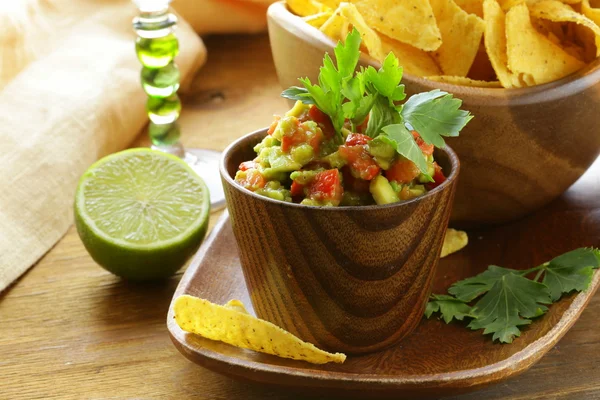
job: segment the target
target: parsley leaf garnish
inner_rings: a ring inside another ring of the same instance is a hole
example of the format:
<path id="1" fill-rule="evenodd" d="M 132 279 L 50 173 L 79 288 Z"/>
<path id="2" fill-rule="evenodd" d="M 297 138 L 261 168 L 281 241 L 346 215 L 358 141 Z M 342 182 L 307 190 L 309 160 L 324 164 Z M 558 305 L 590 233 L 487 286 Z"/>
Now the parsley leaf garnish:
<path id="1" fill-rule="evenodd" d="M 444 147 L 445 143 L 442 136 L 447 136 L 451 137 L 458 136 L 460 131 L 473 117 L 469 112 L 460 109 L 462 101 L 445 92 L 436 89 L 432 91 L 418 94 L 410 97 L 406 102 L 402 110 L 402 115 L 405 121 L 413 127 L 421 136 L 426 143 L 433 144 L 437 147 Z"/>
<path id="2" fill-rule="evenodd" d="M 304 85 L 306 92 L 297 87 L 290 88 L 282 93 L 283 97 L 294 100 L 299 100 L 307 104 L 314 104 L 330 117 L 336 132 L 340 133 L 346 118 L 352 119 L 353 115 L 348 109 L 344 110 L 343 105 L 348 94 L 354 96 L 356 89 L 360 90 L 361 86 L 360 78 L 353 78 L 360 54 L 360 47 L 361 39 L 360 34 L 355 28 L 346 38 L 345 43 L 339 42 L 334 50 L 337 63 L 337 69 L 328 53 L 325 55 L 318 79 L 318 84 L 313 84 L 309 78 L 299 78 L 300 82 Z"/>
<path id="3" fill-rule="evenodd" d="M 469 302 L 487 292 L 492 288 L 492 286 L 504 276 L 515 271 L 513 270 L 492 265 L 487 268 L 487 270 L 480 274 L 473 277 L 462 280 L 453 284 L 448 290 L 449 293 L 462 301 Z"/>
<path id="4" fill-rule="evenodd" d="M 399 65 L 399 61 L 393 53 L 389 53 L 383 62 L 382 67 L 378 70 L 370 66 L 366 69 L 365 74 L 368 81 L 373 87 L 376 92 L 388 99 L 391 106 L 394 106 L 394 102 L 405 100 L 406 96 L 404 89 L 404 85 L 400 84 L 404 70 Z"/>
<path id="5" fill-rule="evenodd" d="M 438 295 L 432 294 L 425 310 L 425 317 L 430 318 L 433 313 L 440 312 L 441 315 L 444 321 L 448 324 L 454 319 L 462 321 L 466 317 L 471 316 L 471 307 L 466 303 L 448 295 Z"/>
<path id="6" fill-rule="evenodd" d="M 558 300 L 562 295 L 574 291 L 581 291 L 586 290 L 591 282 L 593 270 L 599 267 L 600 263 L 600 252 L 588 249 L 582 248 L 564 254 L 555 258 L 548 263 L 544 264 L 540 267 L 544 272 L 544 277 L 542 282 L 548 287 L 553 301 Z"/>
<path id="7" fill-rule="evenodd" d="M 472 330 L 484 329 L 484 334 L 493 333 L 493 340 L 499 340 L 503 343 L 511 343 L 514 337 L 520 336 L 519 326 L 530 324 L 530 319 L 544 314 L 548 309 L 544 304 L 552 303 L 547 286 L 533 281 L 514 273 L 508 273 L 495 282 L 491 289 L 476 303 L 472 311 L 475 317 L 468 326 Z"/>
<path id="8" fill-rule="evenodd" d="M 395 108 L 390 106 L 388 100 L 381 96 L 375 96 L 375 102 L 370 111 L 370 115 L 365 134 L 373 138 L 378 136 L 382 132 L 383 128 L 389 125 L 402 123 L 402 118 Z"/>
<path id="9" fill-rule="evenodd" d="M 413 137 L 404 124 L 395 124 L 386 126 L 382 129 L 388 142 L 401 155 L 412 161 L 421 171 L 427 171 L 427 162 L 421 150 L 415 141 Z"/>
<path id="10" fill-rule="evenodd" d="M 423 174 L 427 176 L 427 162 L 409 130 L 414 129 L 419 133 L 425 142 L 442 148 L 445 144 L 442 136 L 458 136 L 459 131 L 473 118 L 470 113 L 460 109 L 462 102 L 450 94 L 438 90 L 413 96 L 403 104 L 399 103 L 406 99 L 405 88 L 401 83 L 403 72 L 398 59 L 393 53 L 389 53 L 378 70 L 371 66 L 356 71 L 360 55 L 361 35 L 355 28 L 343 42 L 339 41 L 334 50 L 336 61 L 336 66 L 328 54 L 325 55 L 316 85 L 307 78 L 300 78 L 303 87 L 291 87 L 282 93 L 283 97 L 309 104 L 313 104 L 329 116 L 340 140 L 345 123 L 349 123 L 352 130 L 369 118 L 365 134 L 374 138 L 381 135 L 386 137 L 385 141 L 391 144 L 399 154 L 413 161 Z"/>
<path id="11" fill-rule="evenodd" d="M 487 270 L 475 276 L 454 283 L 448 290 L 449 295 L 432 295 L 424 314 L 428 319 L 435 313 L 440 313 L 446 324 L 455 319 L 461 320 L 466 317 L 471 318 L 468 327 L 474 330 L 483 329 L 483 334 L 493 334 L 493 340 L 498 340 L 502 343 L 510 343 L 521 334 L 520 327 L 530 324 L 533 318 L 543 315 L 548 309 L 546 305 L 559 300 L 562 295 L 575 291 L 579 292 L 587 289 L 592 281 L 593 270 L 600 268 L 600 251 L 587 248 L 580 248 L 561 255 L 542 265 L 526 270 L 509 269 L 491 265 Z M 468 303 L 480 298 L 472 307 Z M 532 280 L 526 277 L 536 273 Z"/>

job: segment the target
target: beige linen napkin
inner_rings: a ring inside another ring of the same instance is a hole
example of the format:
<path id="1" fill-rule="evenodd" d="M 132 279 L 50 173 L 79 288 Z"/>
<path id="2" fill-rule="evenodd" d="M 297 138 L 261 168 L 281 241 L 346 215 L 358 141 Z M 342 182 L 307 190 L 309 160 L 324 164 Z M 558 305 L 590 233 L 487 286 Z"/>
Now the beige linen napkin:
<path id="1" fill-rule="evenodd" d="M 19 0 L 0 3 L 0 292 L 16 279 L 56 243 L 72 223 L 72 202 L 77 181 L 86 168 L 98 158 L 126 147 L 146 124 L 145 97 L 139 85 L 139 65 L 134 52 L 134 35 L 130 21 L 137 11 L 128 0 Z M 178 32 L 181 50 L 177 61 L 184 77 L 189 76 L 204 62 L 206 52 L 200 39 L 186 21 L 180 20 Z"/>

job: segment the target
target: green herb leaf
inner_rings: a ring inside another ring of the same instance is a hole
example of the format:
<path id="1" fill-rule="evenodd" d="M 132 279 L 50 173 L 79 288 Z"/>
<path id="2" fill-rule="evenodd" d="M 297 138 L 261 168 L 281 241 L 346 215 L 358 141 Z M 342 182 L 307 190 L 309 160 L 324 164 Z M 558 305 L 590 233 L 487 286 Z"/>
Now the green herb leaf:
<path id="1" fill-rule="evenodd" d="M 473 330 L 484 329 L 484 334 L 493 333 L 493 340 L 498 340 L 503 343 L 511 343 L 515 337 L 521 336 L 519 326 L 531 324 L 530 318 L 538 317 L 546 312 L 548 308 L 543 305 L 552 303 L 548 289 L 545 285 L 533 281 L 511 272 L 497 280 L 487 294 L 482 297 L 475 305 L 472 311 L 475 319 L 467 326 Z"/>
<path id="2" fill-rule="evenodd" d="M 354 97 L 358 97 L 356 107 L 360 107 L 360 100 L 362 93 L 358 94 L 359 90 L 364 92 L 364 87 L 359 78 L 352 78 L 360 56 L 360 47 L 361 39 L 360 34 L 355 28 L 346 38 L 345 44 L 339 41 L 334 50 L 336 56 L 337 68 L 330 56 L 326 53 L 318 78 L 318 85 L 313 83 L 307 78 L 298 79 L 303 83 L 306 91 L 293 87 L 283 92 L 281 96 L 295 100 L 299 100 L 307 104 L 313 104 L 330 117 L 336 132 L 340 133 L 346 118 L 352 119 L 355 112 L 354 106 L 343 108 L 344 96 L 341 90 L 345 90 Z M 357 80 L 349 83 L 351 79 Z"/>
<path id="3" fill-rule="evenodd" d="M 403 69 L 399 65 L 399 60 L 394 54 L 390 52 L 384 61 L 381 68 L 377 71 L 371 66 L 365 71 L 365 75 L 368 81 L 378 93 L 382 95 L 388 99 L 391 106 L 394 106 L 394 102 L 403 100 L 407 96 L 404 92 L 404 85 L 400 85 L 403 74 Z"/>
<path id="4" fill-rule="evenodd" d="M 340 132 L 343 125 L 344 119 L 341 109 L 341 102 L 337 101 L 340 95 L 339 92 L 329 90 L 325 91 L 322 86 L 312 84 L 309 78 L 299 79 L 304 85 L 311 97 L 315 105 L 322 111 L 330 116 L 333 124 L 337 131 Z M 319 77 L 321 81 L 322 77 L 320 73 Z"/>
<path id="5" fill-rule="evenodd" d="M 371 110 L 370 115 L 365 134 L 373 138 L 377 137 L 381 133 L 383 128 L 389 125 L 398 124 L 402 122 L 401 116 L 395 108 L 390 106 L 388 101 L 380 95 L 375 95 L 375 100 Z"/>
<path id="6" fill-rule="evenodd" d="M 315 104 L 311 94 L 310 94 L 306 88 L 302 88 L 294 86 L 283 91 L 281 95 L 283 97 L 292 100 L 297 101 L 299 100 L 306 104 Z"/>
<path id="7" fill-rule="evenodd" d="M 572 291 L 582 291 L 587 289 L 592 281 L 593 273 L 593 269 L 599 268 L 600 264 L 600 258 L 598 252 L 592 249 L 582 248 L 564 254 L 555 258 L 548 263 L 543 265 L 542 268 L 546 273 L 542 282 L 548 287 L 553 301 L 559 300 L 561 296 Z"/>
<path id="8" fill-rule="evenodd" d="M 348 79 L 352 77 L 354 73 L 360 57 L 360 45 L 362 40 L 359 32 L 355 27 L 347 36 L 344 43 L 338 42 L 334 50 L 336 58 L 337 66 L 341 79 Z"/>
<path id="9" fill-rule="evenodd" d="M 471 307 L 467 304 L 451 296 L 445 295 L 440 295 L 432 294 L 426 307 L 425 316 L 429 319 L 433 313 L 439 312 L 445 323 L 449 323 L 454 319 L 462 321 L 466 317 L 471 317 Z"/>
<path id="10" fill-rule="evenodd" d="M 413 127 L 421 136 L 426 143 L 433 144 L 437 147 L 444 147 L 445 143 L 442 136 L 448 136 L 453 137 L 458 135 L 460 131 L 473 117 L 468 111 L 460 110 L 462 101 L 445 92 L 436 89 L 430 92 L 422 93 L 412 96 L 406 101 L 402 110 L 402 115 L 405 121 Z"/>
<path id="11" fill-rule="evenodd" d="M 406 138 L 406 123 L 418 131 L 426 142 L 442 148 L 445 143 L 441 136 L 457 136 L 459 131 L 472 118 L 468 112 L 459 110 L 461 102 L 445 92 L 435 91 L 414 96 L 403 105 L 397 104 L 406 98 L 405 89 L 401 82 L 403 71 L 398 59 L 393 53 L 388 54 L 378 71 L 373 66 L 355 73 L 360 56 L 361 34 L 354 28 L 343 42 L 339 41 L 334 50 L 336 61 L 335 66 L 331 57 L 326 53 L 318 78 L 318 84 L 314 84 L 307 78 L 300 79 L 305 88 L 295 87 L 289 88 L 282 93 L 283 97 L 294 100 L 299 100 L 307 104 L 313 104 L 329 116 L 340 139 L 345 122 L 350 121 L 352 128 L 363 123 L 370 113 L 370 118 L 366 133 L 372 137 L 379 135 L 386 126 L 404 124 L 403 128 L 391 128 L 390 141 L 394 141 L 401 154 L 414 161 L 425 175 L 424 157 L 413 155 L 414 140 Z"/>
<path id="12" fill-rule="evenodd" d="M 518 274 L 519 271 L 491 265 L 486 271 L 475 276 L 456 282 L 448 289 L 448 293 L 465 302 L 469 302 L 489 291 L 497 281 L 498 281 L 504 276 L 510 273 Z"/>
<path id="13" fill-rule="evenodd" d="M 427 162 L 421 150 L 415 141 L 412 135 L 405 126 L 404 124 L 396 124 L 392 125 L 388 125 L 382 128 L 382 130 L 387 138 L 390 140 L 390 144 L 394 147 L 399 154 L 412 161 L 418 167 L 420 171 L 431 179 L 427 174 Z"/>
<path id="14" fill-rule="evenodd" d="M 600 251 L 596 249 L 581 248 L 566 253 L 542 265 L 526 270 L 514 270 L 490 265 L 487 270 L 473 277 L 457 282 L 450 287 L 448 292 L 456 297 L 436 295 L 427 305 L 426 314 L 428 318 L 435 312 L 441 312 L 445 320 L 452 320 L 452 312 L 466 314 L 473 319 L 468 326 L 472 329 L 484 329 L 484 334 L 494 333 L 493 340 L 498 340 L 503 343 L 509 343 L 521 333 L 519 326 L 531 324 L 531 319 L 545 313 L 548 309 L 545 305 L 557 300 L 565 293 L 573 291 L 582 291 L 588 288 L 593 276 L 593 270 L 600 268 Z M 465 304 L 483 295 L 468 313 L 465 308 L 459 308 L 457 302 Z M 525 277 L 537 271 L 534 281 Z M 445 316 L 442 306 L 443 302 L 448 308 Z M 544 274 L 543 283 L 536 282 Z"/>
<path id="15" fill-rule="evenodd" d="M 358 72 L 355 77 L 344 81 L 342 85 L 342 94 L 350 101 L 343 104 L 344 116 L 356 125 L 361 124 L 365 119 L 373 106 L 376 96 L 372 94 L 368 94 L 364 95 L 365 91 L 364 78 L 364 74 Z"/>

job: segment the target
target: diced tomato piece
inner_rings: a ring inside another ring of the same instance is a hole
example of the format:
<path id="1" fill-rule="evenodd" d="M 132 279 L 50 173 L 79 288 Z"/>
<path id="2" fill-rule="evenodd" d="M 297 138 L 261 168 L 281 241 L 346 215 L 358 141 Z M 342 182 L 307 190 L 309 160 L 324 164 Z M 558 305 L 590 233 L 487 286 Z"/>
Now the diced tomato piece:
<path id="1" fill-rule="evenodd" d="M 395 181 L 399 183 L 409 183 L 419 176 L 420 172 L 419 168 L 410 160 L 398 160 L 392 164 L 385 174 L 389 181 Z"/>
<path id="2" fill-rule="evenodd" d="M 420 148 L 422 151 L 424 155 L 429 155 L 433 154 L 434 149 L 434 145 L 432 144 L 427 144 L 416 131 L 412 131 L 412 134 L 417 144 Z"/>
<path id="3" fill-rule="evenodd" d="M 315 154 L 319 153 L 320 146 L 323 141 L 324 137 L 322 130 L 318 129 L 317 129 L 313 137 L 308 142 L 311 147 L 313 147 Z"/>
<path id="4" fill-rule="evenodd" d="M 323 133 L 328 139 L 332 138 L 334 136 L 335 132 L 332 122 L 328 115 L 319 110 L 316 106 L 312 105 L 309 111 L 309 116 L 311 120 L 317 122 Z"/>
<path id="5" fill-rule="evenodd" d="M 426 189 L 430 190 L 442 184 L 447 179 L 444 174 L 441 167 L 435 162 L 434 161 L 434 166 L 435 170 L 433 175 L 432 177 L 434 181 L 430 183 L 426 184 Z"/>
<path id="6" fill-rule="evenodd" d="M 274 119 L 267 132 L 269 134 L 267 135 L 272 135 L 274 132 L 277 126 L 279 121 L 282 118 L 279 116 L 274 116 Z"/>
<path id="7" fill-rule="evenodd" d="M 322 171 L 317 174 L 314 179 L 309 185 L 308 190 L 308 197 L 315 200 L 322 201 L 327 201 L 337 206 L 341 201 L 343 194 L 343 190 L 339 170 L 335 169 Z"/>
<path id="8" fill-rule="evenodd" d="M 291 190 L 290 190 L 293 197 L 299 196 L 303 196 L 304 194 L 304 185 L 297 183 L 299 182 L 293 181 L 292 180 Z"/>
<path id="9" fill-rule="evenodd" d="M 302 129 L 297 129 L 289 135 L 282 136 L 281 143 L 281 147 L 284 152 L 289 152 L 293 146 L 299 145 L 307 142 L 308 138 L 304 130 Z"/>
<path id="10" fill-rule="evenodd" d="M 267 182 L 261 173 L 256 169 L 248 169 L 244 178 L 236 181 L 242 186 L 248 190 L 255 191 L 265 186 Z"/>
<path id="11" fill-rule="evenodd" d="M 318 128 L 309 138 L 309 136 L 302 126 L 301 127 L 298 120 L 298 127 L 293 131 L 285 135 L 281 139 L 281 147 L 284 152 L 290 152 L 291 148 L 303 144 L 309 144 L 315 151 L 317 154 L 324 137 L 322 131 Z"/>
<path id="12" fill-rule="evenodd" d="M 347 190 L 359 193 L 369 193 L 369 188 L 370 182 L 365 180 L 356 178 L 352 175 L 351 170 L 348 166 L 344 166 L 341 170 L 343 178 L 344 188 Z"/>
<path id="13" fill-rule="evenodd" d="M 410 197 L 410 190 L 408 185 L 404 185 L 400 190 L 400 191 L 398 194 L 400 200 L 408 200 Z"/>
<path id="14" fill-rule="evenodd" d="M 345 141 L 346 146 L 351 146 L 366 145 L 372 138 L 366 135 L 355 133 L 351 133 L 346 139 L 346 143 Z"/>
<path id="15" fill-rule="evenodd" d="M 340 146 L 339 149 L 340 153 L 348 162 L 351 172 L 354 177 L 368 181 L 372 180 L 379 172 L 380 168 L 368 152 L 364 146 Z"/>
<path id="16" fill-rule="evenodd" d="M 245 161 L 247 162 L 242 162 L 239 166 L 239 170 L 242 171 L 246 171 L 250 169 L 256 169 L 257 167 L 257 163 L 254 161 Z"/>

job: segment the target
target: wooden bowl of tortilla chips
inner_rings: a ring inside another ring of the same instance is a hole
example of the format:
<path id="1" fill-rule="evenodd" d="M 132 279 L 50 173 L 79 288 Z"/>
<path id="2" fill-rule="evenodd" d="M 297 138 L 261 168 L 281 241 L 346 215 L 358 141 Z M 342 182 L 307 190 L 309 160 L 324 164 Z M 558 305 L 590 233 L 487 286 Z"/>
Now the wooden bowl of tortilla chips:
<path id="1" fill-rule="evenodd" d="M 297 86 L 299 76 L 316 80 L 324 52 L 332 53 L 334 46 L 353 26 L 362 33 L 364 50 L 360 63 L 380 68 L 382 59 L 392 50 L 405 68 L 403 82 L 409 95 L 438 88 L 453 94 L 463 100 L 463 106 L 476 116 L 457 138 L 449 139 L 449 143 L 458 154 L 464 169 L 458 185 L 452 219 L 455 225 L 471 226 L 502 223 L 519 218 L 541 207 L 560 195 L 586 171 L 600 153 L 600 61 L 597 57 L 600 47 L 600 8 L 595 8 L 586 0 L 356 0 L 342 4 L 337 0 L 290 0 L 273 4 L 268 11 L 268 25 L 274 61 L 282 87 Z"/>

